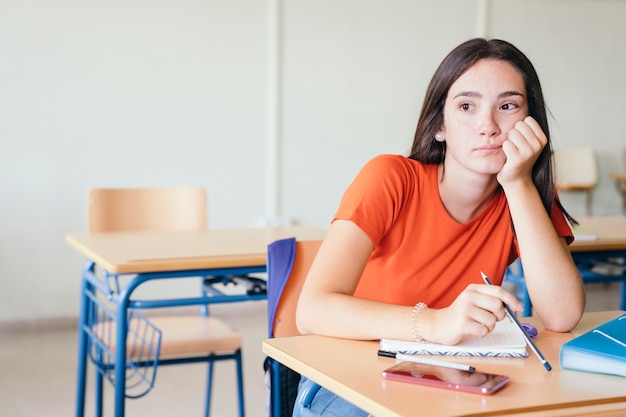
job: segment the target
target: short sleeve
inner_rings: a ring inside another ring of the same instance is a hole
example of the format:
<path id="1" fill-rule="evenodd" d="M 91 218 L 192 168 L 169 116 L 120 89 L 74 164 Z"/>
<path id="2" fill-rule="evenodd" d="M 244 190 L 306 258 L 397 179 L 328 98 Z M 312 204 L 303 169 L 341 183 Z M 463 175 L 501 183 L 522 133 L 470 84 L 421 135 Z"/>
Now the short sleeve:
<path id="1" fill-rule="evenodd" d="M 406 190 L 414 190 L 414 174 L 411 169 L 410 161 L 405 157 L 398 155 L 379 155 L 367 162 L 359 172 L 344 194 L 333 220 L 340 219 L 349 220 L 353 222 L 370 237 L 375 247 L 391 228 L 401 212 L 407 197 Z"/>
<path id="2" fill-rule="evenodd" d="M 560 237 L 564 237 L 566 240 L 568 245 L 574 241 L 574 236 L 572 231 L 564 215 L 555 202 L 552 207 L 551 215 L 551 219 L 557 233 Z"/>

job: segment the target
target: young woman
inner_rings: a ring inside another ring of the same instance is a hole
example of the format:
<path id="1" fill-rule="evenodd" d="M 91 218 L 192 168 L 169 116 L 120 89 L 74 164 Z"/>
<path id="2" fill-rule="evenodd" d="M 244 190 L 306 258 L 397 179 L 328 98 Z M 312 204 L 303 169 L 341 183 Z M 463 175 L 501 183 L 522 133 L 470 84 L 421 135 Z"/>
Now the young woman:
<path id="1" fill-rule="evenodd" d="M 380 155 L 366 164 L 346 191 L 304 285 L 297 309 L 297 323 L 301 332 L 355 339 L 389 338 L 455 344 L 467 335 L 486 336 L 505 315 L 503 303 L 520 312 L 522 303 L 498 285 L 484 285 L 479 271 L 486 273 L 494 284 L 501 284 L 506 267 L 519 256 L 523 265 L 525 278 L 534 311 L 548 330 L 567 332 L 581 319 L 585 303 L 584 285 L 566 247 L 574 239 L 567 222 L 573 220 L 558 201 L 554 186 L 546 109 L 537 73 L 528 58 L 512 44 L 501 40 L 472 39 L 456 47 L 440 64 L 427 89 L 410 156 Z M 327 409 L 323 415 L 332 415 L 333 403 L 342 401 L 323 389 L 315 396 L 314 409 Z M 339 415 L 358 415 L 342 408 Z"/>

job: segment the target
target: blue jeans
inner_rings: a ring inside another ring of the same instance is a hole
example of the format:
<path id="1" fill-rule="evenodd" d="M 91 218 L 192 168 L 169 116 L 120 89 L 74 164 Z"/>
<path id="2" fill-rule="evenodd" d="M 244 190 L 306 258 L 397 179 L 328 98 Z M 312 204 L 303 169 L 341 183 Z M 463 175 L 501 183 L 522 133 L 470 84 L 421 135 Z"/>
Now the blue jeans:
<path id="1" fill-rule="evenodd" d="M 325 417 L 368 417 L 369 415 L 364 411 L 340 397 L 322 387 L 315 395 L 311 404 L 311 410 Z M 302 377 L 300 383 L 300 388 L 306 380 L 306 377 Z M 298 395 L 300 397 L 300 389 Z"/>

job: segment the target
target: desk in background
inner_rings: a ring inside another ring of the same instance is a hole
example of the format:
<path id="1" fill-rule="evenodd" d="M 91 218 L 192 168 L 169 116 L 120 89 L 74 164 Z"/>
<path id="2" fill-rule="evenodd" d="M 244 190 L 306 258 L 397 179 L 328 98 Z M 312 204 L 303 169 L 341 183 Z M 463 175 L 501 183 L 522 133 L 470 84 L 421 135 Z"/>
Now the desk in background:
<path id="1" fill-rule="evenodd" d="M 595 240 L 583 240 L 579 241 L 575 240 L 570 246 L 571 253 L 576 254 L 586 252 L 619 251 L 626 252 L 626 216 L 594 216 L 590 217 L 583 217 L 577 218 L 581 228 L 595 236 Z"/>
<path id="2" fill-rule="evenodd" d="M 67 242 L 88 259 L 81 281 L 81 304 L 79 316 L 79 325 L 76 416 L 82 416 L 84 412 L 88 339 L 84 329 L 87 324 L 90 296 L 96 289 L 105 294 L 117 304 L 116 318 L 115 387 L 115 416 L 120 417 L 124 414 L 126 339 L 128 309 L 135 308 L 159 308 L 266 299 L 266 294 L 224 294 L 216 290 L 202 296 L 198 293 L 188 297 L 176 297 L 168 299 L 133 299 L 134 291 L 146 282 L 163 279 L 173 279 L 189 277 L 220 276 L 266 272 L 267 245 L 276 240 L 289 237 L 295 237 L 300 240 L 315 240 L 324 238 L 325 230 L 313 227 L 296 226 L 294 227 L 233 229 L 213 229 L 200 232 L 140 232 L 80 233 L 67 235 Z M 110 286 L 95 274 L 96 267 L 111 275 L 124 274 L 130 277 L 123 287 Z"/>
<path id="3" fill-rule="evenodd" d="M 560 345 L 575 336 L 583 333 L 602 323 L 620 315 L 622 311 L 587 313 L 572 333 L 556 333 L 544 330 L 540 332 L 536 344 L 554 369 L 548 373 L 533 353 L 527 358 L 449 358 L 474 365 L 477 370 L 508 375 L 512 379 L 504 389 L 490 396 L 459 392 L 381 379 L 381 372 L 395 363 L 394 359 L 377 356 L 378 341 L 358 341 L 316 336 L 302 336 L 268 339 L 263 342 L 264 353 L 377 417 L 442 416 L 521 415 L 536 417 L 545 416 L 580 415 L 603 412 L 602 416 L 623 415 L 626 411 L 626 378 L 613 376 L 561 370 L 558 358 Z M 541 327 L 537 319 L 529 318 L 524 320 Z"/>
<path id="4" fill-rule="evenodd" d="M 620 309 L 626 310 L 626 268 L 624 264 L 626 260 L 626 216 L 608 216 L 604 217 L 585 217 L 579 219 L 580 225 L 583 229 L 587 230 L 596 235 L 597 239 L 590 241 L 574 241 L 570 247 L 573 259 L 577 266 L 585 283 L 620 282 L 621 288 Z"/>
<path id="5" fill-rule="evenodd" d="M 622 273 L 610 274 L 599 273 L 594 267 L 597 262 L 611 260 L 617 263 L 626 261 L 626 216 L 598 216 L 596 217 L 585 217 L 577 218 L 580 224 L 580 228 L 590 235 L 594 236 L 594 240 L 575 240 L 570 246 L 572 257 L 578 268 L 585 283 L 621 282 L 621 288 L 620 309 L 626 310 L 626 274 Z M 516 294 L 524 305 L 524 316 L 531 315 L 532 306 L 526 288 L 521 264 L 519 260 L 507 270 L 505 280 L 518 286 Z"/>

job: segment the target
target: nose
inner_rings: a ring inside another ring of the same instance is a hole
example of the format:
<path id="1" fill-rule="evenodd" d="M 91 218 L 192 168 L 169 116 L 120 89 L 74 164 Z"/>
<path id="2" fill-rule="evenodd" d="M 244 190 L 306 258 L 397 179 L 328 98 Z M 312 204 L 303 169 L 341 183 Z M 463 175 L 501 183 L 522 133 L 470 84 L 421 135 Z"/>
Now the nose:
<path id="1" fill-rule="evenodd" d="M 481 118 L 479 129 L 481 136 L 485 136 L 489 138 L 494 137 L 500 134 L 501 132 L 499 125 L 493 112 L 489 111 Z"/>

